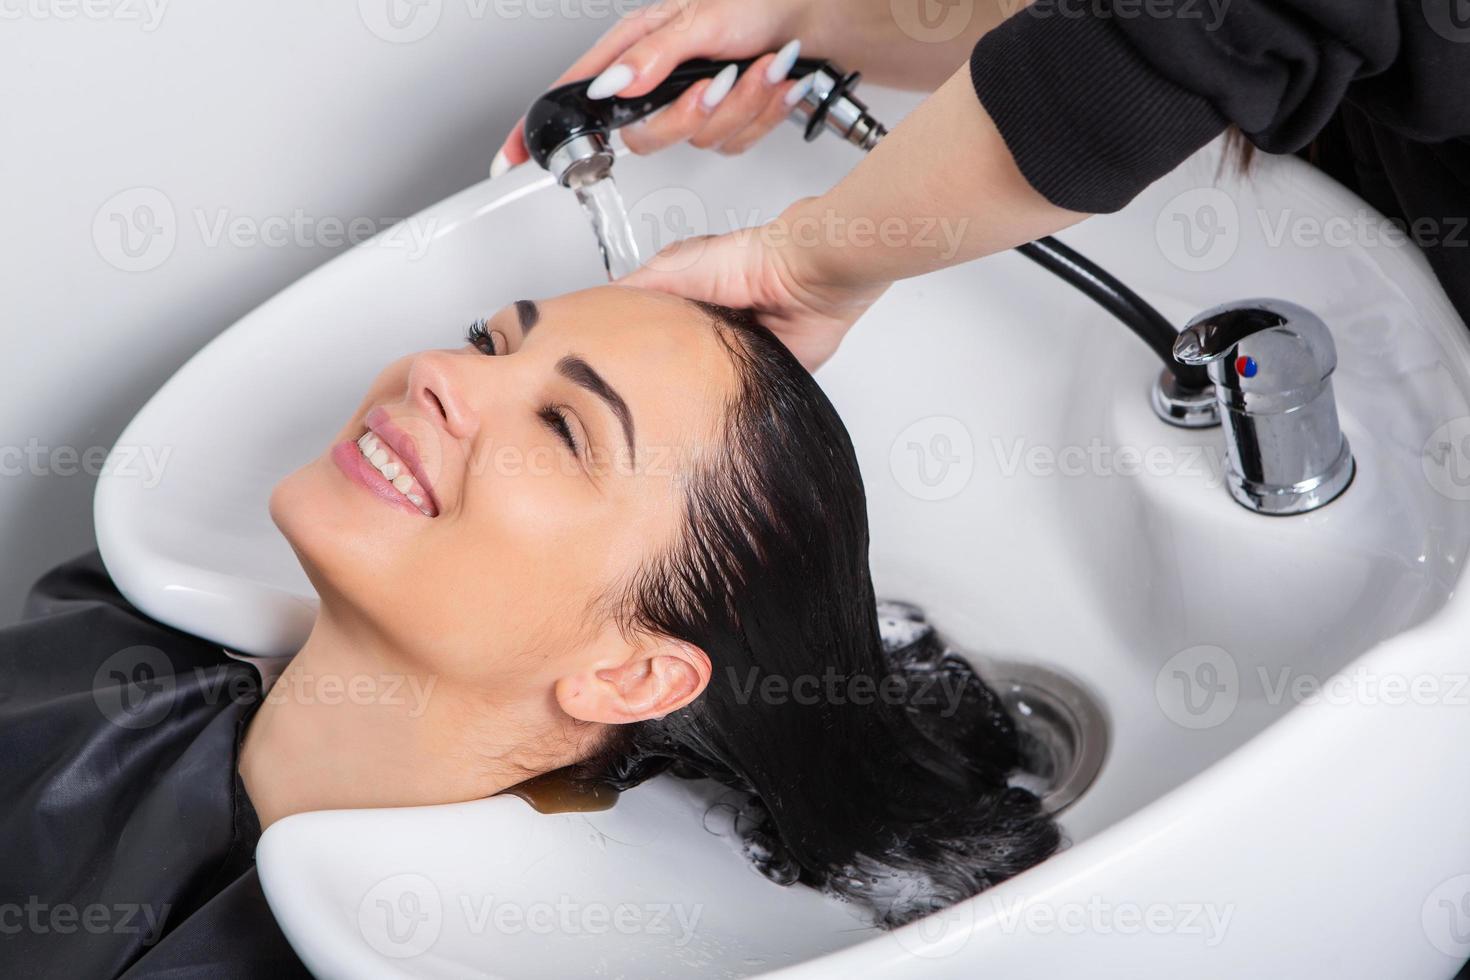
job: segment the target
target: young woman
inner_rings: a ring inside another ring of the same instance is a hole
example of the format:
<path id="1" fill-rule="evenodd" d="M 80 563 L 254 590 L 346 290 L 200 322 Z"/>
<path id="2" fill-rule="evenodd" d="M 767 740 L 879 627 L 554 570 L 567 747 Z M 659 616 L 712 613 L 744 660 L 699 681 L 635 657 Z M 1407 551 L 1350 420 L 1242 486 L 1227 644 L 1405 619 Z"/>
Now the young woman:
<path id="1" fill-rule="evenodd" d="M 1007 784 L 1019 761 L 1016 734 L 994 695 L 964 663 L 923 642 L 885 653 L 869 574 L 863 488 L 847 433 L 817 384 L 776 338 L 747 315 L 654 292 L 609 286 L 540 302 L 520 301 L 473 328 L 464 347 L 413 354 L 387 367 L 325 453 L 275 488 L 270 510 L 322 598 L 312 634 L 264 699 L 252 671 L 202 642 L 145 620 L 117 597 L 94 562 L 54 574 L 39 587 L 26 622 L 0 634 L 0 675 L 13 681 L 1 708 L 0 903 L 22 895 L 13 916 L 0 904 L 0 929 L 20 923 L 0 948 L 6 975 L 142 976 L 296 968 L 261 899 L 251 860 L 259 829 L 303 810 L 444 803 L 482 798 L 546 773 L 625 788 L 665 769 L 712 777 L 748 794 L 747 853 L 773 881 L 813 885 L 863 905 L 880 925 L 898 924 L 975 893 L 1044 859 L 1059 842 L 1033 794 Z M 112 928 L 128 907 L 132 930 Z"/>

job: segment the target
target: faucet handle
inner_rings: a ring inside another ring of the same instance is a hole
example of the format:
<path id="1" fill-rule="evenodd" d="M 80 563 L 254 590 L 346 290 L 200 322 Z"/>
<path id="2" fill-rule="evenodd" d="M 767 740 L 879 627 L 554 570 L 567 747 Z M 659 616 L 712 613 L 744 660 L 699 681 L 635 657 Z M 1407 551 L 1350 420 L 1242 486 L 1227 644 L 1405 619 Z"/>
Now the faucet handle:
<path id="1" fill-rule="evenodd" d="M 1184 364 L 1204 365 L 1214 385 L 1229 459 L 1227 486 L 1234 500 L 1257 513 L 1283 516 L 1311 511 L 1335 499 L 1352 481 L 1356 465 L 1339 425 L 1331 379 L 1337 356 L 1330 331 L 1319 317 L 1299 305 L 1276 299 L 1255 299 L 1214 308 L 1193 319 L 1176 339 L 1172 354 Z"/>
<path id="2" fill-rule="evenodd" d="M 1336 369 L 1336 349 L 1329 329 L 1317 315 L 1297 304 L 1275 299 L 1254 299 L 1219 306 L 1195 317 L 1180 333 L 1173 347 L 1174 358 L 1184 364 L 1204 365 L 1217 388 L 1263 397 L 1274 396 L 1304 403 L 1313 397 Z"/>

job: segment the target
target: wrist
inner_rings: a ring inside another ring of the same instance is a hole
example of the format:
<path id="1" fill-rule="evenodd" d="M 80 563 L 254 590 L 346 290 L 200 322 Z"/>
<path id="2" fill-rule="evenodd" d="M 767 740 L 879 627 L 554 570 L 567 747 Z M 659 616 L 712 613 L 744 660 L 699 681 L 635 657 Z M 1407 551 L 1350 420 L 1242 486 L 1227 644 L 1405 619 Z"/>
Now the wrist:
<path id="1" fill-rule="evenodd" d="M 880 244 L 868 228 L 874 223 L 862 216 L 852 219 L 829 200 L 829 194 L 798 199 L 768 225 L 767 244 L 773 248 L 780 263 L 804 288 L 833 292 L 883 290 L 896 278 L 886 274 L 881 257 L 875 254 Z"/>
<path id="2" fill-rule="evenodd" d="M 890 280 L 865 278 L 853 252 L 841 238 L 841 224 L 833 208 L 820 196 L 797 200 L 762 229 L 762 264 L 772 278 L 771 288 L 803 308 L 841 325 L 843 331 L 892 284 Z"/>

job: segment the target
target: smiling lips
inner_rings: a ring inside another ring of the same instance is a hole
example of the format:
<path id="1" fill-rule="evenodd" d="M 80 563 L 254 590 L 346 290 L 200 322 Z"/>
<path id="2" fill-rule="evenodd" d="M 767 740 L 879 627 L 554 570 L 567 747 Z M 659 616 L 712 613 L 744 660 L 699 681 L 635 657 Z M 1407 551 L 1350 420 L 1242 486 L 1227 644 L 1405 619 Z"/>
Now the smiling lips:
<path id="1" fill-rule="evenodd" d="M 393 423 L 387 412 L 380 407 L 372 410 L 365 419 L 367 430 L 354 442 L 346 440 L 333 449 L 332 455 L 341 470 L 350 478 L 393 506 L 431 518 L 439 515 L 438 502 L 421 464 L 421 458 L 411 437 Z"/>
<path id="2" fill-rule="evenodd" d="M 383 477 L 395 489 L 428 518 L 435 516 L 431 503 L 413 475 L 408 470 L 408 466 L 370 430 L 358 440 L 357 446 L 360 453 Z"/>

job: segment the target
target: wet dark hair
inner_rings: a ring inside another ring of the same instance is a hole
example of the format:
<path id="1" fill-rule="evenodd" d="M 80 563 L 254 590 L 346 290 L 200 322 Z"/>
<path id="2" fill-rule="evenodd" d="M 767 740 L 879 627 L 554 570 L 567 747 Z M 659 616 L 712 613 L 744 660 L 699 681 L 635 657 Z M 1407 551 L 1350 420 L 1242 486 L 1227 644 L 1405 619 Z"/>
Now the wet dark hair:
<path id="1" fill-rule="evenodd" d="M 715 323 L 736 367 L 739 383 L 725 415 L 724 454 L 698 462 L 686 491 L 687 529 L 676 546 L 644 567 L 610 597 L 627 630 L 675 638 L 703 649 L 714 667 L 708 687 L 692 704 L 663 718 L 613 728 L 600 753 L 575 767 L 574 776 L 628 788 L 664 770 L 718 780 L 743 797 L 739 832 L 748 855 L 764 874 L 780 884 L 801 882 L 861 903 L 882 927 L 898 925 L 973 895 L 1042 861 L 1059 847 L 1059 831 L 1032 793 L 1006 782 L 1020 762 L 1017 733 L 997 697 L 966 663 L 931 640 L 884 653 L 868 561 L 868 531 L 863 486 L 853 448 L 841 420 L 815 381 L 778 339 L 746 312 L 696 303 Z"/>

